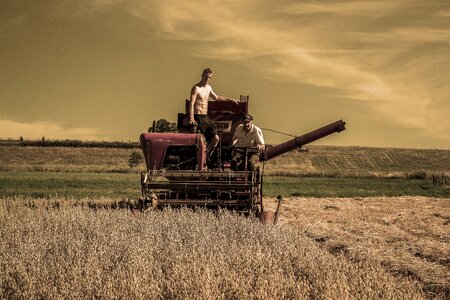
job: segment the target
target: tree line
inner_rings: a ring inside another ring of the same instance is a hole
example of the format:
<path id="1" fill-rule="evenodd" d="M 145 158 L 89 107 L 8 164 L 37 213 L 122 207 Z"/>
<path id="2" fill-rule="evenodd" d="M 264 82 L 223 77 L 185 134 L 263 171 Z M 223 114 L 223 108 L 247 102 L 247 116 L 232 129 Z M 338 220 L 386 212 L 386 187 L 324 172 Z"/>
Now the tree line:
<path id="1" fill-rule="evenodd" d="M 35 147 L 70 147 L 115 148 L 131 149 L 135 148 L 139 148 L 140 146 L 138 141 L 134 142 L 128 141 L 129 142 L 117 141 L 84 141 L 76 139 L 72 139 L 56 140 L 47 139 L 43 136 L 42 138 L 35 140 L 24 139 L 21 135 L 18 139 L 0 139 L 0 146 L 15 146 L 28 147 L 26 146 Z M 177 128 L 176 123 L 169 121 L 165 119 L 160 119 L 155 121 L 153 125 L 148 128 L 148 132 L 153 132 L 153 126 L 156 132 L 176 132 Z"/>

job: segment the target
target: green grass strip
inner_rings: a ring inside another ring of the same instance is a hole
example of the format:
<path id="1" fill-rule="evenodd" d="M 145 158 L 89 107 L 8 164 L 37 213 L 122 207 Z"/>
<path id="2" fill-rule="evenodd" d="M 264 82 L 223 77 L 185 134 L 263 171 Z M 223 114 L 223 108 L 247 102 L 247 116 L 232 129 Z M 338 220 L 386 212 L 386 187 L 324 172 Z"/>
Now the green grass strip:
<path id="1" fill-rule="evenodd" d="M 134 199 L 140 196 L 140 174 L 85 173 L 39 172 L 0 172 L 0 197 L 22 196 L 36 198 L 49 198 L 54 196 L 80 199 L 87 198 L 109 197 L 116 199 Z M 341 197 L 412 196 L 445 197 L 450 198 L 450 189 L 446 187 L 437 187 L 433 185 L 431 179 L 413 179 L 351 178 L 305 177 L 297 177 L 265 176 L 263 190 L 265 196 L 274 197 L 281 194 L 286 197 Z"/>

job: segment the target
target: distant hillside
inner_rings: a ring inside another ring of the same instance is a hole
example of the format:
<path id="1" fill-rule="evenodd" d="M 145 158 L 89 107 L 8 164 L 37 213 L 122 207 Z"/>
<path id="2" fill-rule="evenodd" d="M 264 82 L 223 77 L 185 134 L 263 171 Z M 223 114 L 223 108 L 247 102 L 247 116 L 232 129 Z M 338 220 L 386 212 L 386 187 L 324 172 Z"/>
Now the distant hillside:
<path id="1" fill-rule="evenodd" d="M 131 170 L 128 164 L 129 155 L 134 151 L 141 151 L 138 149 L 114 148 L 67 147 L 26 147 L 10 146 L 4 147 L 0 146 L 0 171 L 45 171 L 68 172 L 117 172 L 144 171 L 144 167 L 143 163 L 137 170 Z"/>
<path id="2" fill-rule="evenodd" d="M 418 149 L 381 148 L 365 147 L 348 147 L 326 146 L 308 146 L 308 151 L 302 151 L 298 150 L 287 153 L 268 162 L 265 166 L 265 170 L 267 174 L 290 175 L 300 174 L 305 175 L 327 175 L 356 176 L 401 177 L 418 175 L 422 172 L 428 174 L 450 173 L 450 150 Z"/>
<path id="3" fill-rule="evenodd" d="M 68 139 L 64 140 L 48 140 L 43 138 L 39 140 L 27 140 L 21 139 L 17 140 L 9 139 L 0 139 L 0 147 L 14 146 L 27 147 L 73 147 L 96 148 L 123 148 L 128 149 L 135 148 L 139 148 L 139 143 L 137 142 L 102 141 L 90 141 L 72 140 Z"/>
<path id="4" fill-rule="evenodd" d="M 375 148 L 361 147 L 312 146 L 308 146 L 308 151 L 302 151 L 298 150 L 287 153 L 264 164 L 265 174 L 270 175 L 335 176 L 354 176 L 399 177 L 416 176 L 420 177 L 443 173 L 450 175 L 450 150 L 416 149 Z M 73 172 L 128 172 L 145 171 L 143 163 L 136 169 L 131 170 L 128 165 L 128 158 L 133 151 L 141 152 L 139 149 L 82 147 L 34 147 L 0 146 L 0 171 L 50 171 Z"/>

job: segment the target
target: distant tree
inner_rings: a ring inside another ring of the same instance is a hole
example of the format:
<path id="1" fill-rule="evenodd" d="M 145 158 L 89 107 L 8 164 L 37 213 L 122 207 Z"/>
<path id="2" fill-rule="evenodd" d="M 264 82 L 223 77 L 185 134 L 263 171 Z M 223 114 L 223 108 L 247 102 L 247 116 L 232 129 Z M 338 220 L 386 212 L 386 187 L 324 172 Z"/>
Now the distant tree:
<path id="1" fill-rule="evenodd" d="M 177 124 L 169 121 L 165 119 L 160 119 L 156 121 L 156 132 L 172 132 L 176 131 L 177 127 Z M 148 132 L 152 132 L 153 128 L 153 126 L 151 126 L 150 128 L 149 126 Z"/>
<path id="2" fill-rule="evenodd" d="M 130 156 L 128 160 L 128 164 L 130 167 L 131 168 L 135 167 L 142 163 L 143 159 L 143 157 L 139 152 L 133 151 Z"/>
<path id="3" fill-rule="evenodd" d="M 45 137 L 43 135 L 41 141 L 44 142 L 45 141 Z"/>
<path id="4" fill-rule="evenodd" d="M 19 141 L 22 142 L 24 140 L 22 136 L 20 136 Z"/>

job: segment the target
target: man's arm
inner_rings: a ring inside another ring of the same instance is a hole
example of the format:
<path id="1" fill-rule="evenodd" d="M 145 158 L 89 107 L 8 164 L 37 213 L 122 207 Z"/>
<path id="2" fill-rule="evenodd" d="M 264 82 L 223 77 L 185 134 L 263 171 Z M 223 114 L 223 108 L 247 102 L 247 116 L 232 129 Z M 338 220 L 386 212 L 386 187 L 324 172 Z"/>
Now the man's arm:
<path id="1" fill-rule="evenodd" d="M 197 98 L 198 92 L 198 90 L 196 86 L 193 86 L 191 90 L 191 94 L 189 106 L 189 124 L 193 124 L 196 125 L 196 122 L 194 118 L 194 106 Z"/>
<path id="2" fill-rule="evenodd" d="M 233 98 L 223 97 L 225 96 L 220 96 L 214 93 L 214 92 L 211 87 L 211 89 L 210 94 L 211 98 L 217 101 L 230 101 L 236 103 L 234 104 L 238 104 L 239 102 L 239 100 Z"/>
<path id="3" fill-rule="evenodd" d="M 238 141 L 239 131 L 242 127 L 242 125 L 238 125 L 240 126 L 236 127 L 236 129 L 232 138 L 232 147 L 234 147 Z"/>
<path id="4" fill-rule="evenodd" d="M 263 150 L 265 149 L 265 142 L 263 136 L 262 130 L 258 127 L 256 127 L 256 142 L 258 149 Z"/>

